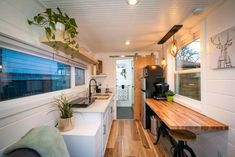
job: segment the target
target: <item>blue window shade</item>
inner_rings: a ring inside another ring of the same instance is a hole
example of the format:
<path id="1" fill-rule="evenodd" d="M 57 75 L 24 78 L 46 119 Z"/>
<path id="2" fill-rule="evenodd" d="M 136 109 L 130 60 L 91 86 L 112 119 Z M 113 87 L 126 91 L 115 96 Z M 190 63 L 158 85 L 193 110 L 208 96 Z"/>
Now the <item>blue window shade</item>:
<path id="1" fill-rule="evenodd" d="M 76 68 L 75 69 L 75 85 L 77 86 L 86 84 L 85 83 L 85 70 L 84 69 Z"/>
<path id="2" fill-rule="evenodd" d="M 70 88 L 70 66 L 65 64 L 50 60 L 30 55 L 15 51 L 3 48 L 0 48 L 0 67 L 2 67 L 0 70 L 0 101 L 11 99 L 38 94 L 55 91 Z"/>

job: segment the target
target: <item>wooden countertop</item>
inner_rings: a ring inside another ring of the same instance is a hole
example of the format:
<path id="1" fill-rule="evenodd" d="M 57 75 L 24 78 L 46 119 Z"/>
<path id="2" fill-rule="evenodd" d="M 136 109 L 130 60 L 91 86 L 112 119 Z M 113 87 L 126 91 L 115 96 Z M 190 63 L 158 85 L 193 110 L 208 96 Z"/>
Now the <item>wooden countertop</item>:
<path id="1" fill-rule="evenodd" d="M 169 129 L 176 130 L 189 130 L 193 131 L 197 133 L 207 132 L 214 131 L 228 130 L 228 126 L 213 119 L 198 112 L 188 108 L 175 102 L 171 103 L 161 100 L 156 100 L 149 98 L 145 100 L 146 103 L 157 115 L 169 128 Z"/>

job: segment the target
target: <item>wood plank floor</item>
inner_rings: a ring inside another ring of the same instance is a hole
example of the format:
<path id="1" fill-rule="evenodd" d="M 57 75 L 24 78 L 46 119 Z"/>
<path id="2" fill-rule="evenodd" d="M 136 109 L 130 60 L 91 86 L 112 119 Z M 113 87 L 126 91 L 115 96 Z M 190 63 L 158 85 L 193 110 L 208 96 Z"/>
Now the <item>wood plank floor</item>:
<path id="1" fill-rule="evenodd" d="M 154 137 L 149 132 L 142 128 L 142 126 L 139 121 L 132 120 L 128 119 L 129 120 L 117 120 L 113 121 L 111 132 L 109 138 L 106 149 L 105 156 L 106 157 L 169 157 L 171 156 L 167 150 L 169 148 L 161 146 L 161 144 L 155 145 L 152 143 L 154 139 Z"/>

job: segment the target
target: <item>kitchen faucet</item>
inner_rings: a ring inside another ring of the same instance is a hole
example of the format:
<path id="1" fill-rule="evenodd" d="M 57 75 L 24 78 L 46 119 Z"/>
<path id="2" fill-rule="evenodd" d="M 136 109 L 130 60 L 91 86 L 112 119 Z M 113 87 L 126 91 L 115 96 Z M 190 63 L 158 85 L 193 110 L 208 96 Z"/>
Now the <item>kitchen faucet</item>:
<path id="1" fill-rule="evenodd" d="M 94 81 L 95 83 L 95 89 L 97 86 L 97 81 L 96 80 L 92 78 L 91 80 L 90 78 L 89 85 L 89 102 L 91 99 L 91 94 L 92 96 L 91 89 L 91 85 L 92 87 L 91 82 Z"/>

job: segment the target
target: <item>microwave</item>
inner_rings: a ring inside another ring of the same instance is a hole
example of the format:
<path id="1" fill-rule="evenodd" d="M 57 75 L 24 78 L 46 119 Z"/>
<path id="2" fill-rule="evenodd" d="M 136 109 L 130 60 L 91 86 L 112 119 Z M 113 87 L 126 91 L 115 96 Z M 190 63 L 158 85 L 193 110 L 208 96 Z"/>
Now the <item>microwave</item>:
<path id="1" fill-rule="evenodd" d="M 143 68 L 143 74 L 142 75 L 144 78 L 149 77 L 163 77 L 163 69 L 158 65 L 149 65 Z"/>

